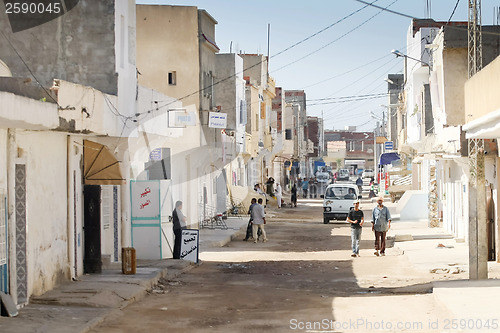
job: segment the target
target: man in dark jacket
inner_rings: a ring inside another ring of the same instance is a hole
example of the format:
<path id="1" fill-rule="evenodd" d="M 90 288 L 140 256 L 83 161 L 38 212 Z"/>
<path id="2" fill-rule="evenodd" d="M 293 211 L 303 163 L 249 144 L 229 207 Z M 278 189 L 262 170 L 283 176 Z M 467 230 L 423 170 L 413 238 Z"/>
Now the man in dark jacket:
<path id="1" fill-rule="evenodd" d="M 351 225 L 351 229 L 352 253 L 351 257 L 359 257 L 359 245 L 361 237 L 362 230 L 362 226 L 364 222 L 364 216 L 363 211 L 359 209 L 360 202 L 358 200 L 354 202 L 354 209 L 351 210 L 348 215 L 347 220 Z"/>

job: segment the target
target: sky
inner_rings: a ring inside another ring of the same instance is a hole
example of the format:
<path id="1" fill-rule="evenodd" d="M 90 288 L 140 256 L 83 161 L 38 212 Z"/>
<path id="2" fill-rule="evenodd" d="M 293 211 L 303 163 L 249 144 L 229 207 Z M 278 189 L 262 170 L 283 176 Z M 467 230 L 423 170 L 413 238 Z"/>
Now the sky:
<path id="1" fill-rule="evenodd" d="M 412 19 L 368 6 L 355 0 L 254 0 L 250 1 L 232 0 L 136 0 L 136 4 L 162 4 L 195 6 L 206 11 L 218 21 L 216 28 L 216 41 L 221 53 L 238 52 L 268 54 L 268 25 L 270 25 L 269 53 L 270 57 L 269 68 L 270 74 L 276 81 L 276 85 L 286 90 L 305 90 L 308 116 L 324 117 L 325 129 L 343 130 L 346 126 L 356 126 L 358 131 L 373 131 L 387 104 L 387 82 L 383 80 L 388 74 L 403 73 L 404 67 L 403 58 L 397 58 L 390 51 L 396 49 L 406 53 L 406 35 Z M 431 18 L 437 21 L 448 21 L 456 5 L 458 5 L 451 21 L 468 21 L 468 0 L 375 0 L 366 0 L 375 5 L 418 18 Z M 482 0 L 482 25 L 490 25 L 497 21 L 495 13 L 499 10 L 500 0 Z"/>

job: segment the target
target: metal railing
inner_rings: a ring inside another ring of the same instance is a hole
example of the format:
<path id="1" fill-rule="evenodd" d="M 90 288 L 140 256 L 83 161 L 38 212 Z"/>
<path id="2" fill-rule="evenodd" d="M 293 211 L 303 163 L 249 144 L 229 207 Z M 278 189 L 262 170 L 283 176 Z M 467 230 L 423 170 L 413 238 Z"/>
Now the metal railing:
<path id="1" fill-rule="evenodd" d="M 216 208 L 212 206 L 204 204 L 200 204 L 200 212 L 199 227 L 200 229 L 204 228 L 213 229 L 224 229 L 222 230 L 228 229 L 227 225 L 223 218 L 225 212 L 218 212 Z"/>

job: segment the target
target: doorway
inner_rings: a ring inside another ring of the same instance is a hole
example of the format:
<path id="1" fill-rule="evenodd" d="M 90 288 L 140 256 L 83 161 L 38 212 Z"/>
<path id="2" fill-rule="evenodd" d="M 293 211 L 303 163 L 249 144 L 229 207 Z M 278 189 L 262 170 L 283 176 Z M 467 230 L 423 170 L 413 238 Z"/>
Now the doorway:
<path id="1" fill-rule="evenodd" d="M 486 208 L 487 212 L 487 228 L 488 250 L 488 261 L 496 261 L 495 240 L 495 213 L 493 197 L 493 189 L 489 188 L 487 192 L 487 204 Z"/>
<path id="2" fill-rule="evenodd" d="M 84 188 L 84 256 L 83 260 L 84 268 L 84 273 L 101 273 L 102 269 L 101 248 L 101 214 L 100 209 L 101 189 L 100 185 L 85 185 Z"/>

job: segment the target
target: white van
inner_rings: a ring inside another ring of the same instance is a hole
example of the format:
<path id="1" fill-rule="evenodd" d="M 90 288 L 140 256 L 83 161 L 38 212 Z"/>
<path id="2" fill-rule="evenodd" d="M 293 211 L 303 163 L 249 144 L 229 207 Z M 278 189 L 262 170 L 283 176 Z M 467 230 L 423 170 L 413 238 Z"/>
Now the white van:
<path id="1" fill-rule="evenodd" d="M 338 172 L 338 176 L 337 180 L 341 181 L 346 180 L 348 181 L 349 179 L 350 174 L 348 169 L 340 169 Z"/>
<path id="2" fill-rule="evenodd" d="M 346 220 L 350 210 L 354 208 L 354 202 L 362 197 L 358 193 L 357 185 L 352 184 L 346 184 L 336 183 L 328 186 L 323 197 L 324 200 L 323 204 L 324 212 L 323 210 L 324 224 L 328 224 L 332 219 L 339 220 Z"/>

